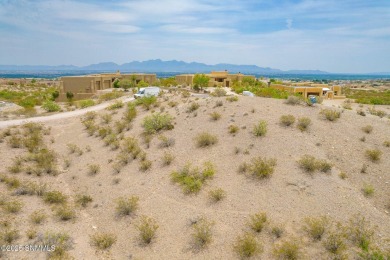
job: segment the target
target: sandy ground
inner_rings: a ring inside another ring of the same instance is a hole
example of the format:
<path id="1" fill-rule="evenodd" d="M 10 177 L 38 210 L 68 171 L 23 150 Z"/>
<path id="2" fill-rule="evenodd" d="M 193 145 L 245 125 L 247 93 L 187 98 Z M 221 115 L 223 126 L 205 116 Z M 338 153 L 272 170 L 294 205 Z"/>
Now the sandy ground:
<path id="1" fill-rule="evenodd" d="M 362 214 L 375 228 L 375 241 L 380 248 L 384 248 L 390 236 L 390 216 L 388 207 L 390 202 L 390 148 L 383 146 L 383 142 L 390 139 L 390 128 L 389 119 L 368 115 L 364 117 L 357 115 L 355 111 L 344 110 L 339 120 L 335 122 L 324 121 L 319 115 L 319 111 L 328 104 L 311 107 L 286 105 L 280 100 L 262 98 L 240 97 L 238 102 L 228 102 L 223 98 L 189 98 L 201 105 L 195 113 L 185 113 L 190 101 L 168 95 L 168 99 L 178 101 L 180 105 L 172 108 L 161 98 L 161 106 L 174 117 L 175 128 L 161 134 L 175 139 L 174 147 L 159 149 L 159 139 L 155 135 L 148 149 L 142 141 L 142 119 L 152 112 L 139 108 L 132 129 L 124 134 L 138 138 L 142 148 L 153 163 L 152 168 L 144 173 L 139 170 L 139 161 L 134 161 L 124 167 L 120 173 L 114 173 L 111 165 L 119 152 L 106 147 L 100 137 L 89 137 L 81 123 L 79 116 L 66 118 L 60 115 L 55 120 L 45 121 L 45 125 L 51 128 L 51 135 L 45 137 L 48 144 L 58 154 L 61 166 L 65 158 L 71 160 L 71 167 L 57 176 L 34 176 L 21 173 L 16 176 L 23 180 L 34 180 L 50 184 L 51 188 L 59 190 L 73 198 L 75 194 L 84 193 L 92 195 L 93 203 L 85 209 L 77 209 L 76 221 L 61 222 L 53 216 L 37 231 L 65 231 L 74 239 L 73 249 L 68 252 L 76 259 L 239 259 L 233 250 L 233 245 L 238 235 L 249 230 L 247 223 L 251 215 L 260 211 L 267 213 L 268 221 L 266 229 L 256 236 L 263 245 L 264 251 L 258 258 L 273 259 L 272 248 L 281 241 L 292 238 L 298 241 L 303 249 L 301 259 L 331 259 L 331 255 L 324 249 L 321 242 L 313 242 L 303 230 L 304 218 L 312 216 L 328 216 L 332 221 L 347 224 L 349 219 L 357 214 Z M 189 162 L 196 167 L 207 161 L 211 161 L 216 167 L 216 175 L 195 195 L 185 195 L 177 184 L 171 182 L 170 173 Z M 259 156 L 278 159 L 274 174 L 269 179 L 255 180 L 237 172 L 239 165 Z M 191 245 L 192 221 L 199 217 L 204 217 L 214 222 L 212 243 L 203 250 L 195 250 Z M 16 243 L 28 244 L 24 232 L 29 228 L 28 216 L 34 209 L 44 209 L 49 215 L 53 215 L 49 206 L 36 196 L 21 196 L 24 203 L 23 211 L 14 218 L 23 236 Z M 312 177 L 299 168 L 297 162 L 306 153 L 321 159 L 326 159 L 334 165 L 329 174 L 316 172 Z M 140 245 L 136 225 L 143 214 L 155 219 L 159 225 L 156 239 L 148 246 Z M 119 218 L 115 214 L 115 201 L 119 196 L 139 195 L 139 208 L 134 216 Z M 99 251 L 90 245 L 90 236 L 98 231 L 116 233 L 117 241 L 109 251 Z M 302 132 L 295 127 L 284 127 L 279 124 L 280 115 L 292 114 L 298 117 L 308 117 L 313 121 L 308 132 Z M 25 153 L 24 149 L 10 149 L 4 141 L 0 146 L 1 172 L 11 175 L 5 168 L 11 164 L 14 157 Z M 218 144 L 208 148 L 197 148 L 194 139 L 200 132 L 208 132 L 218 137 Z M 251 132 L 253 127 L 260 120 L 267 120 L 268 131 L 265 137 L 254 137 Z M 5 254 L 8 259 L 40 259 L 44 254 L 19 252 Z M 380 163 L 372 163 L 365 156 L 365 149 L 379 148 L 383 153 Z M 218 203 L 210 202 L 208 191 L 221 187 L 226 193 L 226 198 Z M 76 144 L 84 150 L 88 145 L 92 150 L 80 156 L 68 153 L 68 143 Z M 166 149 L 176 156 L 171 166 L 162 166 L 161 158 Z M 269 232 L 274 225 L 283 225 L 286 230 L 281 239 L 274 238 Z M 364 196 L 361 190 L 367 182 L 375 187 L 375 194 L 369 198 Z M 356 259 L 358 249 L 348 241 L 346 252 L 350 259 Z M 102 171 L 93 177 L 88 174 L 88 164 L 100 164 Z M 231 123 L 239 126 L 241 130 L 234 136 L 228 133 L 228 127 Z M 223 115 L 219 121 L 211 121 L 209 114 L 214 111 Z M 366 134 L 360 129 L 369 123 L 374 129 L 371 134 Z M 2 194 L 11 194 L 4 184 L 0 184 Z M 124 108 L 113 115 L 116 120 L 123 115 Z M 368 165 L 367 174 L 360 173 L 363 163 Z M 338 176 L 340 172 L 345 172 L 349 178 L 343 180 Z M 223 106 L 215 107 L 216 100 L 223 100 Z M 365 142 L 358 140 L 363 136 L 367 137 Z M 242 151 L 235 155 L 235 147 Z M 99 114 L 112 112 L 99 110 Z M 120 179 L 116 185 L 113 179 Z M 50 143 L 52 137 L 55 143 Z"/>

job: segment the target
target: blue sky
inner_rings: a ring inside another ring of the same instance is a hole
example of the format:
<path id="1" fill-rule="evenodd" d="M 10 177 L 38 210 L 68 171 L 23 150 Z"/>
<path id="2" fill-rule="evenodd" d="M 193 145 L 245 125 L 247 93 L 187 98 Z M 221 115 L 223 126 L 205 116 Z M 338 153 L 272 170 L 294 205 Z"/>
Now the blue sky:
<path id="1" fill-rule="evenodd" d="M 0 64 L 53 65 L 69 64 L 80 65 L 110 61 L 120 64 L 135 60 L 147 60 L 152 59 L 193 61 L 211 64 L 221 63 L 248 64 L 283 69 L 318 69 L 331 72 L 361 73 L 390 71 L 390 0 L 232 0 L 216 1 L 194 0 L 137 0 L 119 1 L 107 0 L 103 1 L 53 0 L 0 0 Z"/>

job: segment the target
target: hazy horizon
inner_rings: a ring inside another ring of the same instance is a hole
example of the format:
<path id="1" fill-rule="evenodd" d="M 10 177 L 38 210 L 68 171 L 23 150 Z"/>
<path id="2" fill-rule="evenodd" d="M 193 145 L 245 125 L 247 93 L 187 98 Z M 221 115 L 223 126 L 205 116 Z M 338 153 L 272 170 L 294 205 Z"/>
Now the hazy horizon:
<path id="1" fill-rule="evenodd" d="M 334 73 L 378 73 L 390 71 L 390 1 L 382 0 L 367 1 L 359 0 L 338 1 L 334 0 L 307 0 L 247 1 L 229 0 L 221 2 L 194 0 L 175 1 L 171 0 L 117 1 L 62 1 L 58 0 L 16 1 L 0 0 L 0 28 L 2 35 L 0 42 L 0 64 L 13 65 L 69 65 L 84 66 L 104 62 L 114 62 L 118 64 L 156 59 L 203 63 L 211 65 L 221 63 L 249 65 L 285 70 L 319 70 Z"/>

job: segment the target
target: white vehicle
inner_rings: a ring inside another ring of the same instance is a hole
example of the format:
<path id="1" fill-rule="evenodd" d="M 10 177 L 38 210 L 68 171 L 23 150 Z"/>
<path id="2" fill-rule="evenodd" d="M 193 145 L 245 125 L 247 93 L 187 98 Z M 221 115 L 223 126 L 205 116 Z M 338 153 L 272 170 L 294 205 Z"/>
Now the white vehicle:
<path id="1" fill-rule="evenodd" d="M 139 90 L 134 96 L 135 99 L 145 97 L 154 96 L 158 96 L 160 92 L 160 88 L 158 87 L 147 87 L 145 88 L 140 88 Z"/>
<path id="2" fill-rule="evenodd" d="M 242 95 L 243 93 L 243 96 L 247 96 L 254 97 L 255 96 L 252 92 L 248 91 L 243 91 Z"/>

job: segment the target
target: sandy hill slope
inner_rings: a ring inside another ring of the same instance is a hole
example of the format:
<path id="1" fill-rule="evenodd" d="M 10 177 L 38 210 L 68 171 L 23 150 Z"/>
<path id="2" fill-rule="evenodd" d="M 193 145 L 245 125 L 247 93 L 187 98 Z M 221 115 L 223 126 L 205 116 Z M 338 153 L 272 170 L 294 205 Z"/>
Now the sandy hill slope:
<path id="1" fill-rule="evenodd" d="M 167 93 L 158 99 L 159 105 L 148 110 L 137 105 L 137 116 L 127 125 L 129 129 L 105 139 L 98 136 L 110 127 L 114 133 L 128 106 L 113 110 L 98 111 L 93 125 L 101 128 L 90 135 L 81 121 L 84 116 L 44 123 L 43 140 L 50 153 L 42 154 L 46 159 L 53 153 L 57 160 L 44 172 L 35 169 L 38 159 L 33 159 L 25 147 L 11 148 L 12 136 L 22 138 L 27 130 L 21 126 L 3 130 L 0 146 L 1 200 L 2 244 L 14 244 L 55 243 L 66 252 L 52 252 L 51 256 L 58 254 L 63 260 L 66 255 L 78 259 L 240 259 L 238 237 L 254 238 L 260 248 L 254 258 L 271 259 L 283 258 L 283 253 L 297 245 L 298 259 L 356 259 L 365 248 L 370 252 L 378 250 L 385 255 L 390 237 L 390 148 L 383 144 L 390 136 L 390 120 L 369 115 L 362 117 L 354 111 L 343 110 L 339 119 L 332 122 L 324 119 L 320 112 L 324 108 L 321 104 L 314 107 L 286 105 L 282 100 L 261 98 L 239 97 L 238 101 L 230 102 L 224 97 L 196 98 L 184 98 L 174 93 Z M 206 179 L 198 192 L 186 193 L 181 185 L 172 180 L 172 172 L 179 171 L 189 163 L 201 172 L 206 162 L 211 163 L 215 172 L 214 177 Z M 161 111 L 173 117 L 173 128 L 145 137 L 142 125 L 144 118 Z M 275 162 L 273 173 L 265 178 L 251 176 L 253 158 L 260 158 Z M 159 226 L 150 244 L 143 243 L 138 234 L 144 216 L 154 219 Z M 306 154 L 333 166 L 326 172 L 316 170 L 310 173 L 301 168 L 298 162 Z M 307 131 L 300 131 L 295 125 L 287 127 L 280 124 L 280 117 L 291 113 L 296 119 L 304 117 L 312 119 Z M 138 196 L 138 208 L 128 215 L 117 212 L 118 199 Z M 115 241 L 109 249 L 101 250 L 92 243 L 91 236 L 104 233 L 111 234 Z M 326 222 L 324 234 L 316 240 L 305 229 L 309 217 L 316 218 L 318 226 Z M 47 253 L 27 252 L 2 252 L 3 256 L 10 259 L 29 259 L 46 257 Z M 267 220 L 260 232 L 254 231 L 249 224 L 256 213 L 266 213 Z M 206 147 L 198 147 L 196 137 L 203 132 L 217 137 L 217 143 Z M 67 196 L 67 203 L 54 203 L 47 193 L 51 191 L 59 191 Z M 140 150 L 123 152 L 124 144 L 131 136 L 137 140 Z M 39 209 L 47 216 L 42 224 L 32 224 L 30 215 Z M 47 187 L 40 194 L 35 187 L 32 195 L 24 195 L 27 185 L 47 183 Z M 254 136 L 252 128 L 262 120 L 266 121 L 266 135 Z M 210 231 L 210 240 L 195 240 L 193 234 L 204 226 L 203 231 Z M 382 153 L 379 161 L 371 161 L 366 154 L 367 149 L 379 149 Z M 216 203 L 210 197 L 210 191 L 221 188 L 226 196 Z M 334 236 L 340 239 L 340 249 L 332 253 L 328 246 Z M 90 196 L 93 201 L 82 208 L 78 200 L 80 194 Z M 18 233 L 10 243 L 3 242 L 11 229 Z M 357 230 L 369 235 L 366 244 L 358 239 Z M 16 200 L 22 202 L 20 211 L 9 209 Z M 170 165 L 164 165 L 163 157 L 169 154 L 174 158 Z M 222 117 L 213 121 L 210 115 L 215 111 Z M 372 133 L 366 133 L 361 129 L 368 125 L 372 126 Z M 228 132 L 231 124 L 237 127 L 235 135 Z M 197 103 L 200 107 L 189 113 L 192 103 Z M 128 164 L 123 164 L 123 154 L 127 154 Z M 135 154 L 137 158 L 131 160 L 129 153 Z M 69 214 L 61 213 L 61 209 L 69 210 Z M 168 147 L 162 147 L 164 137 Z M 12 178 L 21 182 L 13 185 Z M 102 122 L 105 116 L 109 124 Z M 25 236 L 29 230 L 31 239 Z"/>

